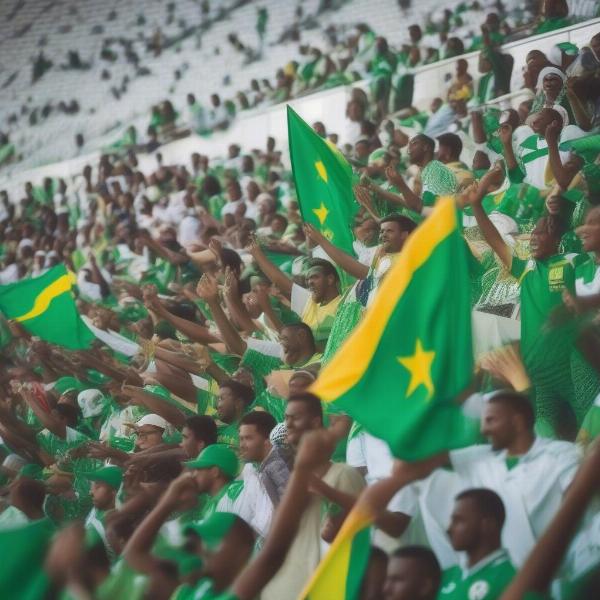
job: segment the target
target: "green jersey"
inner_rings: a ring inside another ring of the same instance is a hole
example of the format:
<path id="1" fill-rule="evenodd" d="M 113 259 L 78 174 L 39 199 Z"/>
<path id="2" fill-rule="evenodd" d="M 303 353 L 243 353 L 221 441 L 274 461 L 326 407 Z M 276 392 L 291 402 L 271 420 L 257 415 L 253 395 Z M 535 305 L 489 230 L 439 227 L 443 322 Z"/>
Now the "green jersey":
<path id="1" fill-rule="evenodd" d="M 220 423 L 217 426 L 217 442 L 221 444 L 227 444 L 232 450 L 237 451 L 239 447 L 239 422 L 235 422 L 230 424 Z"/>
<path id="2" fill-rule="evenodd" d="M 441 585 L 437 600 L 495 600 L 499 598 L 514 576 L 516 571 L 511 563 L 507 553 L 503 550 L 498 550 L 482 560 L 470 569 L 463 569 L 459 566 L 452 567 L 444 571 Z"/>
<path id="3" fill-rule="evenodd" d="M 511 274 L 518 280 L 521 287 L 521 345 L 522 353 L 527 363 L 527 358 L 537 345 L 543 341 L 547 343 L 547 336 L 540 336 L 543 332 L 546 321 L 552 310 L 562 304 L 562 292 L 567 290 L 573 293 L 575 286 L 575 267 L 583 258 L 579 255 L 556 255 L 544 260 L 524 260 L 513 256 L 511 267 Z"/>

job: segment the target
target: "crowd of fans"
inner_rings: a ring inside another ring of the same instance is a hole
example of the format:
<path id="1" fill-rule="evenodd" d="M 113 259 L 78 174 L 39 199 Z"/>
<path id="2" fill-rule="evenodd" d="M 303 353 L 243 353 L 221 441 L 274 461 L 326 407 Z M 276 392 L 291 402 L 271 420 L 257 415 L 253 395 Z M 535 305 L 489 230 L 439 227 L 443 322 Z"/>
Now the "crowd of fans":
<path id="1" fill-rule="evenodd" d="M 139 170 L 138 152 L 155 152 L 162 139 L 178 135 L 176 110 L 170 100 L 153 109 L 150 142 L 139 145 L 134 129 L 73 180 L 47 178 L 14 197 L 0 191 L 0 286 L 38 276 L 62 262 L 76 278 L 76 306 L 96 340 L 90 349 L 73 351 L 31 336 L 19 322 L 0 319 L 0 447 L 1 457 L 0 536 L 45 519 L 57 530 L 45 555 L 43 592 L 66 598 L 291 599 L 298 598 L 353 507 L 364 505 L 375 515 L 371 552 L 358 597 L 369 600 L 540 598 L 595 598 L 600 590 L 599 514 L 593 498 L 600 488 L 600 371 L 597 319 L 600 306 L 600 32 L 580 48 L 559 43 L 548 55 L 535 49 L 520 66 L 530 99 L 502 112 L 490 100 L 508 91 L 513 64 L 499 49 L 509 30 L 495 12 L 486 16 L 481 38 L 468 47 L 448 35 L 451 23 L 468 17 L 468 8 L 446 13 L 438 33 L 445 46 L 424 46 L 420 27 L 410 27 L 411 43 L 398 54 L 367 30 L 360 30 L 344 60 L 307 48 L 304 63 L 281 77 L 279 102 L 356 70 L 371 81 L 369 93 L 356 87 L 346 109 L 348 130 L 328 133 L 325 123 L 313 123 L 314 131 L 343 152 L 354 170 L 354 256 L 344 252 L 303 220 L 286 156 L 270 137 L 262 150 L 232 145 L 222 160 L 194 153 L 182 164 L 166 164 L 159 152 L 152 172 Z M 481 444 L 411 463 L 395 460 L 386 444 L 344 414 L 332 413 L 309 389 L 361 320 L 409 238 L 442 196 L 453 196 L 460 210 L 463 237 L 469 249 L 476 366 L 467 403 L 481 418 Z M 411 107 L 410 66 L 459 54 L 481 48 L 477 84 L 460 57 L 446 95 L 424 112 Z M 209 112 L 190 94 L 186 100 L 197 130 L 210 131 L 228 126 L 229 114 L 216 94 Z M 537 31 L 566 25 L 565 3 L 549 1 Z M 520 342 L 507 344 L 509 330 L 515 323 Z"/>

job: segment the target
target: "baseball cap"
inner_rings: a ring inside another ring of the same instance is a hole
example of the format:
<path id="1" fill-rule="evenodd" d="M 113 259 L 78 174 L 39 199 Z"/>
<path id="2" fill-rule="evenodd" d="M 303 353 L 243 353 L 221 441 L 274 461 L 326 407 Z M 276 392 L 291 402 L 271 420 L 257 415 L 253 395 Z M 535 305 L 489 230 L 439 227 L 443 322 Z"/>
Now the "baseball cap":
<path id="1" fill-rule="evenodd" d="M 156 414 L 149 414 L 144 416 L 136 422 L 134 426 L 136 429 L 146 425 L 151 425 L 165 430 L 169 428 L 169 423 L 162 417 Z"/>
<path id="2" fill-rule="evenodd" d="M 122 482 L 123 476 L 123 472 L 120 467 L 113 465 L 109 465 L 92 472 L 87 472 L 82 474 L 87 480 L 95 482 L 101 482 L 106 484 L 115 489 L 119 488 Z"/>
<path id="3" fill-rule="evenodd" d="M 185 467 L 192 469 L 202 469 L 214 467 L 218 467 L 225 475 L 232 479 L 237 475 L 239 467 L 238 459 L 234 452 L 225 444 L 211 444 L 202 450 L 196 459 L 191 460 L 184 463 Z"/>
<path id="4" fill-rule="evenodd" d="M 192 532 L 201 538 L 202 542 L 208 549 L 212 550 L 216 549 L 231 529 L 236 519 L 236 514 L 227 512 L 216 512 L 200 522 L 187 524 L 184 528 L 184 533 Z"/>

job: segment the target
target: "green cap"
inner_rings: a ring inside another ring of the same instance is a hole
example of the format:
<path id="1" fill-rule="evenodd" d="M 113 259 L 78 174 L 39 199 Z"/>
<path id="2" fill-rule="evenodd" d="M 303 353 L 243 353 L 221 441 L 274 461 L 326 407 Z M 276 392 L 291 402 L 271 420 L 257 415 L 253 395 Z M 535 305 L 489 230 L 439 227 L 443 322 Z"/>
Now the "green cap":
<path id="1" fill-rule="evenodd" d="M 106 484 L 115 489 L 119 489 L 123 479 L 123 472 L 121 468 L 113 465 L 109 465 L 92 472 L 87 472 L 82 474 L 87 480 L 95 482 L 101 482 Z"/>
<path id="2" fill-rule="evenodd" d="M 382 148 L 378 148 L 372 152 L 371 153 L 368 158 L 368 164 L 371 165 L 378 161 L 383 159 L 387 153 L 387 151 L 386 150 Z"/>
<path id="3" fill-rule="evenodd" d="M 214 467 L 218 467 L 221 471 L 231 479 L 235 478 L 238 472 L 239 466 L 237 457 L 233 451 L 225 444 L 211 444 L 202 450 L 196 459 L 183 463 L 188 469 L 202 469 Z"/>
<path id="4" fill-rule="evenodd" d="M 193 532 L 200 538 L 205 546 L 211 550 L 215 550 L 230 531 L 236 519 L 236 515 L 228 512 L 215 512 L 207 518 L 197 523 L 190 523 L 184 527 L 184 533 Z"/>
<path id="5" fill-rule="evenodd" d="M 80 392 L 86 389 L 86 386 L 80 381 L 74 377 L 70 376 L 63 376 L 58 379 L 55 383 L 53 387 L 54 390 L 61 395 L 69 392 L 74 391 Z"/>
<path id="6" fill-rule="evenodd" d="M 162 398 L 168 401 L 172 400 L 171 399 L 171 395 L 167 388 L 161 385 L 157 384 L 148 384 L 143 387 L 143 390 L 149 393 L 153 394 Z"/>

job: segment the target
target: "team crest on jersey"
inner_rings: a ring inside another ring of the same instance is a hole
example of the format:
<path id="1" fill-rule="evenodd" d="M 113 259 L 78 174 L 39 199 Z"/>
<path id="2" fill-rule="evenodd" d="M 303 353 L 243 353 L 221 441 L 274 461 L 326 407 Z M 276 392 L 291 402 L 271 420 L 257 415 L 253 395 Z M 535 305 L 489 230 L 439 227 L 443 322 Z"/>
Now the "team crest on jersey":
<path id="1" fill-rule="evenodd" d="M 478 580 L 472 584 L 469 588 L 468 593 L 468 600 L 484 600 L 488 594 L 490 590 L 490 586 L 488 582 L 483 580 Z"/>

